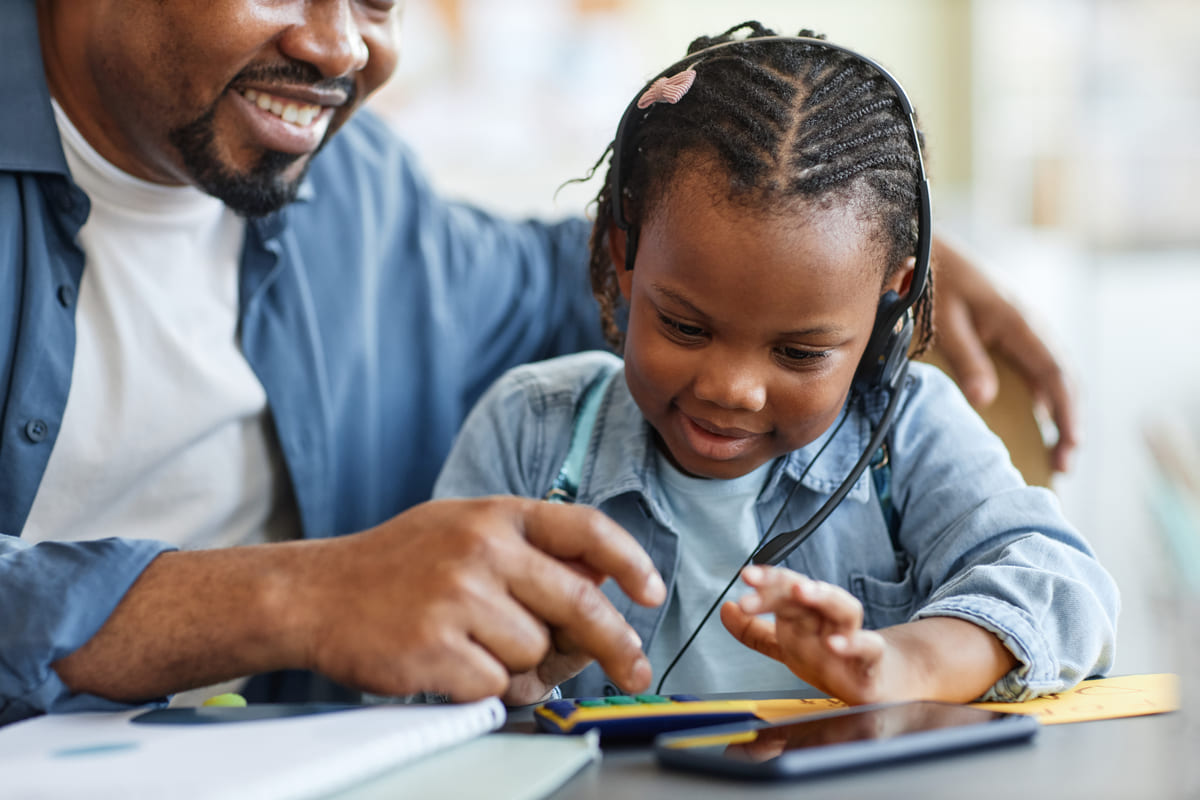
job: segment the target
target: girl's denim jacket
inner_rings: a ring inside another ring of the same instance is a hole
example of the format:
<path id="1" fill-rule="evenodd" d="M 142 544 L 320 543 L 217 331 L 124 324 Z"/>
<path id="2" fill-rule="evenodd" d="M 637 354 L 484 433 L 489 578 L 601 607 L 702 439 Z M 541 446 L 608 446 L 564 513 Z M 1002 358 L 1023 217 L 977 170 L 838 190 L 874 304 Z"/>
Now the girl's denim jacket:
<path id="1" fill-rule="evenodd" d="M 1086 677 L 1105 674 L 1113 663 L 1119 590 L 1082 536 L 1067 522 L 1052 491 L 1025 485 L 1005 449 L 946 376 L 931 366 L 913 363 L 904 385 L 897 421 L 887 438 L 892 506 L 898 514 L 898 527 L 890 529 L 868 470 L 831 515 L 784 563 L 793 570 L 846 588 L 863 603 L 866 628 L 876 629 L 930 616 L 958 617 L 995 633 L 1020 663 L 982 697 L 986 700 L 1016 701 L 1067 689 Z M 542 497 L 553 483 L 568 450 L 576 412 L 583 392 L 599 374 L 623 368 L 618 357 L 593 351 L 514 368 L 491 387 L 467 418 L 435 487 L 435 497 L 463 497 L 499 494 Z M 667 527 L 651 431 L 619 375 L 603 396 L 581 473 L 577 502 L 602 509 L 634 536 L 653 559 L 669 589 L 673 586 L 682 532 Z M 802 525 L 842 481 L 861 454 L 887 400 L 882 393 L 843 411 L 850 416 L 802 480 L 772 532 L 791 530 Z M 760 533 L 771 523 L 811 459 L 836 428 L 836 423 L 814 442 L 777 460 L 756 504 Z M 649 646 L 666 606 L 646 609 L 633 603 L 609 580 L 604 592 Z M 617 690 L 595 663 L 560 688 L 565 696 L 611 695 Z"/>

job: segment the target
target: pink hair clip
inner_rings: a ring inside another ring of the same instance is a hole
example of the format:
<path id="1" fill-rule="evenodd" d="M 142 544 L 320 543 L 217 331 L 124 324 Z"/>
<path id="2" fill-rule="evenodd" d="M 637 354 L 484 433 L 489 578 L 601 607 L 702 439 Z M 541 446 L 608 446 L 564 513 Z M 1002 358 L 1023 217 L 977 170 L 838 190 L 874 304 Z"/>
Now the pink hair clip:
<path id="1" fill-rule="evenodd" d="M 666 102 L 672 104 L 679 102 L 692 86 L 696 77 L 696 71 L 690 68 L 670 77 L 661 77 L 655 80 L 639 99 L 636 106 L 640 109 L 644 109 L 657 102 Z"/>

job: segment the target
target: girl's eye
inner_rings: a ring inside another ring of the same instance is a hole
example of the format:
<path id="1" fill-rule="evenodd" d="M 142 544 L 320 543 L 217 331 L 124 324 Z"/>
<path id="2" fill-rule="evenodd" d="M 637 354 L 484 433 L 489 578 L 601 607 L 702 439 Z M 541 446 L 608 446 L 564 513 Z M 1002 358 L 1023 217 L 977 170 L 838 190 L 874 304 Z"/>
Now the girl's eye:
<path id="1" fill-rule="evenodd" d="M 814 351 L 791 347 L 781 347 L 779 352 L 782 359 L 795 363 L 812 362 L 816 360 L 825 358 L 829 355 L 829 351 Z"/>
<path id="2" fill-rule="evenodd" d="M 691 339 L 696 339 L 701 337 L 705 333 L 702 328 L 675 320 L 661 313 L 658 316 L 661 323 L 671 333 L 680 338 Z"/>
<path id="3" fill-rule="evenodd" d="M 377 11 L 383 13 L 390 13 L 397 4 L 398 0 L 363 0 L 363 4 L 373 11 Z"/>

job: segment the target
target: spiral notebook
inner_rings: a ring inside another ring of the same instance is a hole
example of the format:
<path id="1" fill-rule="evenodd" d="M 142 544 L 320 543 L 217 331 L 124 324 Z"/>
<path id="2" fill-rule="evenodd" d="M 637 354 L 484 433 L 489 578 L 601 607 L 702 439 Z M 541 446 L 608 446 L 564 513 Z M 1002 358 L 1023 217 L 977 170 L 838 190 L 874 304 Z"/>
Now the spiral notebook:
<path id="1" fill-rule="evenodd" d="M 497 698 L 455 705 L 385 705 L 357 707 L 289 717 L 196 724 L 140 724 L 132 720 L 145 712 L 85 713 L 42 716 L 0 728 L 0 796 L 26 798 L 128 798 L 132 797 L 293 799 L 329 796 L 407 762 L 490 732 L 504 724 L 505 708 Z"/>

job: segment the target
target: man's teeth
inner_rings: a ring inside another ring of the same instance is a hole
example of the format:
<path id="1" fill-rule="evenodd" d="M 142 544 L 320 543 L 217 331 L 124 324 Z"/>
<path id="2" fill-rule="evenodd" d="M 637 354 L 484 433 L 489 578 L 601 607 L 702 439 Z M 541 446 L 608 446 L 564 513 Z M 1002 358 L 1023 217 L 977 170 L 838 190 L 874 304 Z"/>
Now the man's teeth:
<path id="1" fill-rule="evenodd" d="M 251 89 L 247 89 L 241 92 L 245 98 L 263 110 L 271 113 L 290 123 L 300 126 L 308 126 L 321 113 L 322 107 L 318 105 L 285 102 L 269 95 Z"/>

